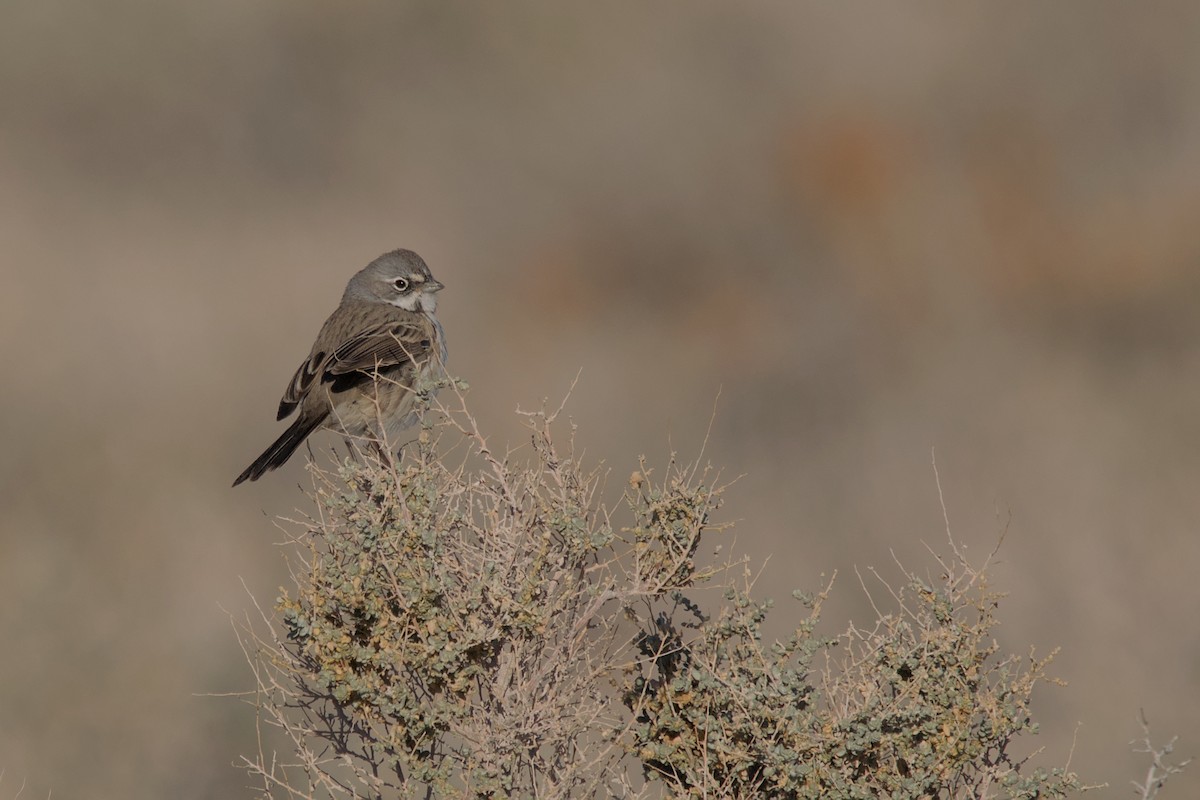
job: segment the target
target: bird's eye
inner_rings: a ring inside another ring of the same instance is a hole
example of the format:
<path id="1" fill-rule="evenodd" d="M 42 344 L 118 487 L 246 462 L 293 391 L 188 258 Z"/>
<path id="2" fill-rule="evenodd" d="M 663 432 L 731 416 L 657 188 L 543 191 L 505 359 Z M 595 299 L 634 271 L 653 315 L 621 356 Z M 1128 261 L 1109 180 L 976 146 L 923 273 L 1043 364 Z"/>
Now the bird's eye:
<path id="1" fill-rule="evenodd" d="M 400 292 L 405 292 L 409 287 L 409 281 L 405 278 L 401 277 L 395 279 L 393 283 L 395 289 Z"/>

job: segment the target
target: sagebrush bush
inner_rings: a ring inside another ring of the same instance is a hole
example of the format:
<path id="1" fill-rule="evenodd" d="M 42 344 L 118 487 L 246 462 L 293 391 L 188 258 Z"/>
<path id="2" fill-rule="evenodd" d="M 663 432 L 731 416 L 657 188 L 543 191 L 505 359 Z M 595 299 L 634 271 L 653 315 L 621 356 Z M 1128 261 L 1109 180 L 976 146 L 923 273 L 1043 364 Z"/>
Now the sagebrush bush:
<path id="1" fill-rule="evenodd" d="M 817 634 L 821 603 L 830 589 L 797 598 L 794 631 L 785 641 L 765 641 L 762 630 L 771 602 L 753 599 L 744 562 L 710 566 L 696 556 L 706 537 L 717 536 L 722 487 L 713 472 L 671 461 L 659 477 L 641 460 L 616 508 L 602 502 L 602 472 L 582 466 L 570 441 L 560 449 L 551 434 L 558 412 L 527 414 L 531 439 L 521 451 L 494 454 L 461 402 L 435 425 L 429 420 L 397 461 L 359 456 L 332 472 L 313 466 L 315 511 L 295 529 L 294 587 L 282 592 L 266 628 L 246 627 L 244 641 L 255 671 L 260 718 L 286 735 L 293 755 L 279 757 L 267 746 L 246 761 L 268 797 L 471 797 L 954 798 L 1066 796 L 1082 789 L 1073 773 L 1031 767 L 1022 737 L 1037 731 L 1028 704 L 1049 660 L 1001 653 L 991 636 L 999 596 L 955 548 L 939 565 L 941 580 L 930 587 L 909 574 L 873 627 L 830 637 Z"/>

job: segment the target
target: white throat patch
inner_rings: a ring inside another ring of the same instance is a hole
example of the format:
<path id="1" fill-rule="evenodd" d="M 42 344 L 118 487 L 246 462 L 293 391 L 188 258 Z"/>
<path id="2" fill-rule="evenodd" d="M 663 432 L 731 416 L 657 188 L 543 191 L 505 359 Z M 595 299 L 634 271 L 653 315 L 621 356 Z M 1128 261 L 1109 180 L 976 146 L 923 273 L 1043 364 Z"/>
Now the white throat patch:
<path id="1" fill-rule="evenodd" d="M 416 312 L 433 313 L 436 308 L 436 298 L 433 294 L 417 290 L 419 291 L 404 296 L 398 297 L 388 301 L 393 305 L 410 312 Z"/>

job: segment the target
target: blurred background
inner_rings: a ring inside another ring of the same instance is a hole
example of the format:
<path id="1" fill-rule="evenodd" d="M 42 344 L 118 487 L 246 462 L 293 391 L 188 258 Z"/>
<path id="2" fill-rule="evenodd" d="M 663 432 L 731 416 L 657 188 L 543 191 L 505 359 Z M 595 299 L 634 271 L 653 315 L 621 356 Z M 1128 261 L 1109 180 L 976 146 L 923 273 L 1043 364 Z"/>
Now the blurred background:
<path id="1" fill-rule="evenodd" d="M 305 509 L 303 460 L 233 492 L 228 484 L 283 428 L 272 420 L 278 398 L 351 273 L 398 245 L 420 251 L 439 278 L 453 371 L 471 383 L 471 406 L 496 444 L 524 441 L 515 409 L 559 400 L 582 369 L 569 409 L 589 458 L 610 464 L 617 492 L 638 455 L 695 457 L 717 406 L 707 457 L 739 480 L 726 497 L 739 548 L 766 566 L 758 591 L 779 598 L 840 571 L 825 632 L 872 615 L 853 571 L 935 570 L 925 546 L 947 550 L 933 452 L 953 532 L 980 561 L 1006 532 L 994 580 L 1005 590 L 1000 645 L 1010 650 L 1063 648 L 1051 670 L 1068 682 L 1035 694 L 1046 761 L 1070 765 L 1119 798 L 1148 763 L 1129 749 L 1143 708 L 1161 740 L 1178 734 L 1181 757 L 1200 752 L 1200 420 L 1200 5 L 1185 2 L 1007 5 L 729 4 L 693 0 L 643 4 L 244 1 L 8 0 L 0 10 L 0 355 L 4 368 L 0 462 L 0 796 L 53 797 L 250 797 L 236 758 L 256 747 L 252 709 L 212 695 L 253 685 L 228 618 L 251 607 L 247 589 L 268 606 L 287 580 L 274 517 Z M 1164 797 L 1200 795 L 1200 769 L 1192 769 Z"/>

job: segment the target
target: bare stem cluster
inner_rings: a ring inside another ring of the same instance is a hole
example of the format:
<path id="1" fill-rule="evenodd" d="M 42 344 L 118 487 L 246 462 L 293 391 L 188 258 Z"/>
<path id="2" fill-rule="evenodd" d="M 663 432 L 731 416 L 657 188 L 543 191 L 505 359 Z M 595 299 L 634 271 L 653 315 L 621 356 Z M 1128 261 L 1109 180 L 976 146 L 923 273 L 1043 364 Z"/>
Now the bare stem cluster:
<path id="1" fill-rule="evenodd" d="M 772 604 L 752 599 L 749 571 L 706 567 L 696 555 L 721 502 L 722 486 L 711 471 L 671 461 L 660 478 L 642 460 L 616 508 L 601 502 L 603 473 L 583 467 L 571 441 L 561 449 L 552 436 L 560 410 L 528 413 L 529 447 L 498 456 L 467 411 L 459 384 L 448 383 L 459 402 L 393 461 L 382 448 L 331 471 L 312 466 L 314 514 L 291 524 L 294 586 L 240 632 L 254 676 L 263 744 L 245 763 L 267 797 L 702 797 L 737 798 L 1066 796 L 1081 788 L 1069 770 L 1034 768 L 1013 750 L 1018 737 L 1035 731 L 1028 703 L 1049 659 L 1001 654 L 990 635 L 998 596 L 958 552 L 940 563 L 942 577 L 930 586 L 910 574 L 870 630 L 852 627 L 839 638 L 816 634 L 823 592 L 796 596 L 802 609 L 787 640 L 765 642 L 761 629 Z"/>

